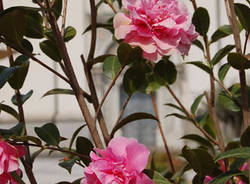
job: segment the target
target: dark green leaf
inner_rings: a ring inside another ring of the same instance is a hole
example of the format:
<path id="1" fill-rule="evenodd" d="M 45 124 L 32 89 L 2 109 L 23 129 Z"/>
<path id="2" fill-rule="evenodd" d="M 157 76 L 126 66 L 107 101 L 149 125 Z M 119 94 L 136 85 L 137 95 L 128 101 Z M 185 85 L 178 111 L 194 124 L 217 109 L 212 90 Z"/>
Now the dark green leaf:
<path id="1" fill-rule="evenodd" d="M 25 136 L 14 136 L 11 138 L 17 142 L 19 142 L 22 141 L 20 142 L 29 141 L 35 143 L 37 145 L 42 145 L 42 144 L 41 140 L 33 136 L 29 136 L 23 135 Z"/>
<path id="2" fill-rule="evenodd" d="M 132 48 L 129 44 L 122 42 L 119 46 L 117 50 L 117 55 L 119 60 L 122 65 L 127 65 L 133 62 L 134 62 L 134 63 L 139 61 L 142 57 L 142 52 L 140 48 L 138 47 Z"/>
<path id="3" fill-rule="evenodd" d="M 166 118 L 172 116 L 177 117 L 177 118 L 189 121 L 193 122 L 193 120 L 183 115 L 176 113 L 173 113 L 169 114 L 165 116 Z"/>
<path id="4" fill-rule="evenodd" d="M 33 163 L 37 157 L 41 154 L 44 149 L 43 150 L 42 148 L 34 152 L 31 156 L 31 162 Z"/>
<path id="5" fill-rule="evenodd" d="M 77 33 L 75 28 L 71 26 L 69 26 L 65 29 L 64 36 L 64 41 L 67 42 L 74 38 L 76 36 L 76 32 Z"/>
<path id="6" fill-rule="evenodd" d="M 0 133 L 1 137 L 5 138 L 9 138 L 13 136 L 23 136 L 25 131 L 24 123 L 21 122 L 17 124 L 13 127 L 9 129 L 0 129 Z"/>
<path id="7" fill-rule="evenodd" d="M 240 112 L 241 110 L 241 109 L 238 105 L 232 98 L 232 97 L 229 96 L 223 92 L 222 91 L 219 95 L 219 96 L 218 100 L 220 105 L 224 108 L 230 111 L 236 112 Z"/>
<path id="8" fill-rule="evenodd" d="M 227 171 L 226 173 L 223 173 L 216 177 L 211 181 L 207 184 L 226 184 L 229 179 L 234 178 L 232 177 L 237 176 L 244 175 L 242 171 L 236 170 L 229 170 L 231 171 Z"/>
<path id="9" fill-rule="evenodd" d="M 247 6 L 243 4 L 237 3 L 234 4 L 235 8 L 235 11 L 244 29 L 248 32 L 250 32 L 250 23 L 248 18 L 250 17 L 250 8 Z"/>
<path id="10" fill-rule="evenodd" d="M 57 20 L 61 15 L 62 9 L 62 0 L 55 0 L 53 6 L 52 5 L 51 9 L 53 12 Z"/>
<path id="11" fill-rule="evenodd" d="M 156 171 L 154 171 L 153 178 L 152 179 L 154 183 L 155 184 L 171 184 L 171 182 L 170 182 L 159 173 Z"/>
<path id="12" fill-rule="evenodd" d="M 250 126 L 248 127 L 247 127 L 241 136 L 240 141 L 241 145 L 245 147 L 250 147 Z"/>
<path id="13" fill-rule="evenodd" d="M 212 64 L 215 65 L 223 59 L 231 50 L 235 48 L 235 46 L 233 45 L 227 45 L 227 46 L 219 50 L 215 55 L 211 61 Z"/>
<path id="14" fill-rule="evenodd" d="M 35 131 L 38 136 L 45 142 L 50 145 L 58 146 L 57 145 L 59 144 L 60 140 L 60 134 L 58 129 L 55 124 L 51 123 L 47 123 L 49 124 L 46 124 L 41 127 L 35 127 Z"/>
<path id="15" fill-rule="evenodd" d="M 191 111 L 193 115 L 195 114 L 202 99 L 204 95 L 203 93 L 202 95 L 200 95 L 196 98 L 191 107 Z"/>
<path id="16" fill-rule="evenodd" d="M 18 57 L 17 57 L 15 61 L 10 65 L 13 67 L 18 67 L 14 72 L 12 76 L 10 77 L 8 81 L 10 85 L 13 89 L 21 89 L 23 85 L 27 75 L 29 67 L 29 58 L 27 56 L 21 55 Z"/>
<path id="17" fill-rule="evenodd" d="M 18 67 L 11 67 L 7 68 L 9 67 L 0 66 L 0 90 L 10 78 L 13 74 L 17 68 Z"/>
<path id="18" fill-rule="evenodd" d="M 0 104 L 0 111 L 3 111 L 11 115 L 19 121 L 19 115 L 17 111 L 11 107 L 7 105 L 3 104 Z"/>
<path id="19" fill-rule="evenodd" d="M 231 66 L 227 63 L 223 65 L 222 65 L 219 70 L 218 72 L 218 76 L 221 81 L 223 82 L 225 78 L 225 77 L 229 70 Z"/>
<path id="20" fill-rule="evenodd" d="M 228 59 L 228 63 L 234 68 L 239 70 L 242 69 L 249 69 L 250 67 L 250 61 L 244 56 L 238 53 L 229 53 L 227 59 Z"/>
<path id="21" fill-rule="evenodd" d="M 104 54 L 106 55 L 102 55 L 88 61 L 87 63 L 89 68 L 91 69 L 94 65 L 99 63 L 103 63 L 105 59 L 111 56 L 115 56 L 116 55 L 108 54 Z"/>
<path id="22" fill-rule="evenodd" d="M 80 132 L 82 129 L 83 128 L 87 125 L 86 124 L 81 126 L 73 133 L 69 146 L 70 151 L 71 149 L 73 144 L 77 136 Z"/>
<path id="23" fill-rule="evenodd" d="M 40 46 L 41 50 L 49 57 L 53 60 L 59 62 L 62 60 L 61 54 L 60 53 L 57 47 L 56 43 L 50 40 L 46 40 L 42 42 L 41 41 Z"/>
<path id="24" fill-rule="evenodd" d="M 241 148 L 232 149 L 230 150 L 225 152 L 218 155 L 215 160 L 216 162 L 222 159 L 229 158 L 250 158 L 250 147 L 243 147 Z"/>
<path id="25" fill-rule="evenodd" d="M 185 139 L 194 141 L 201 145 L 211 149 L 213 150 L 213 145 L 206 139 L 198 135 L 194 134 L 189 134 L 184 136 L 180 139 Z"/>
<path id="26" fill-rule="evenodd" d="M 59 163 L 59 167 L 60 166 L 65 169 L 69 172 L 70 175 L 71 173 L 71 171 L 74 164 L 75 164 L 76 158 L 71 158 L 67 160 L 63 160 L 63 161 Z"/>
<path id="27" fill-rule="evenodd" d="M 111 79 L 114 79 L 121 69 L 121 65 L 119 61 L 117 56 L 109 56 L 111 57 L 107 57 L 104 61 L 103 66 L 103 71 L 106 76 Z"/>
<path id="28" fill-rule="evenodd" d="M 204 62 L 198 61 L 194 61 L 196 62 L 186 62 L 186 64 L 190 64 L 196 66 L 209 74 L 213 73 L 212 72 L 211 68 L 203 63 Z"/>
<path id="29" fill-rule="evenodd" d="M 24 35 L 30 38 L 40 39 L 43 38 L 44 33 L 43 24 L 43 20 L 42 16 L 37 12 L 39 11 L 30 10 L 26 10 L 25 18 L 26 22 L 26 27 Z"/>
<path id="30" fill-rule="evenodd" d="M 217 167 L 213 160 L 212 156 L 209 153 L 202 149 L 191 149 L 186 146 L 182 149 L 182 153 L 184 157 L 189 163 L 196 173 L 202 176 L 210 175 L 214 170 Z"/>
<path id="31" fill-rule="evenodd" d="M 232 29 L 230 25 L 224 25 L 220 27 L 219 26 L 218 30 L 217 30 L 213 33 L 211 42 L 213 43 L 217 41 L 222 38 L 226 37 L 232 34 L 233 33 Z"/>
<path id="32" fill-rule="evenodd" d="M 201 40 L 200 42 L 197 38 L 196 40 L 191 43 L 196 46 L 202 50 L 204 53 L 204 47 L 202 43 L 201 44 Z"/>
<path id="33" fill-rule="evenodd" d="M 207 33 L 209 28 L 210 22 L 210 20 L 208 12 L 205 8 L 199 7 L 195 12 L 192 19 L 192 22 L 195 26 L 195 28 L 198 33 L 203 36 L 206 36 Z"/>
<path id="34" fill-rule="evenodd" d="M 124 126 L 134 121 L 146 119 L 150 119 L 158 121 L 158 119 L 154 116 L 151 114 L 146 113 L 142 112 L 139 112 L 131 114 L 122 120 L 113 128 L 110 136 L 113 137 L 117 130 L 118 130 Z"/>
<path id="35" fill-rule="evenodd" d="M 26 39 L 23 39 L 21 43 L 23 49 L 31 53 L 33 52 L 33 47 L 31 43 L 31 42 Z"/>
<path id="36" fill-rule="evenodd" d="M 60 94 L 69 95 L 74 95 L 75 94 L 73 90 L 69 89 L 56 88 L 51 90 L 50 90 L 45 93 L 42 97 L 48 96 L 51 95 L 56 95 Z"/>
<path id="37" fill-rule="evenodd" d="M 112 33 L 114 33 L 114 28 L 112 23 L 97 23 L 96 27 L 98 28 L 102 28 L 107 30 L 111 32 Z M 84 30 L 83 34 L 84 34 L 92 29 L 92 25 L 90 25 Z"/>
<path id="38" fill-rule="evenodd" d="M 87 156 L 89 156 L 91 151 L 93 151 L 94 146 L 93 146 L 92 142 L 88 139 L 84 137 L 78 136 L 80 137 L 77 137 L 76 143 L 76 147 L 77 153 Z M 89 159 L 85 159 L 81 158 L 83 162 L 87 165 L 91 162 L 90 161 Z"/>
<path id="39" fill-rule="evenodd" d="M 164 105 L 172 107 L 184 113 L 184 112 L 180 107 L 176 105 L 171 103 L 166 103 L 168 104 L 164 104 Z"/>
<path id="40" fill-rule="evenodd" d="M 176 81 L 177 75 L 177 71 L 175 66 L 171 61 L 167 59 L 164 59 L 160 61 L 155 65 L 155 69 L 154 70 L 157 75 L 165 82 L 165 85 L 169 85 L 174 83 Z"/>
<path id="41" fill-rule="evenodd" d="M 30 90 L 27 94 L 23 95 L 21 93 L 21 103 L 23 104 L 32 96 L 33 92 L 33 90 Z M 11 100 L 14 105 L 19 105 L 17 103 L 17 99 L 16 95 L 14 95 Z"/>

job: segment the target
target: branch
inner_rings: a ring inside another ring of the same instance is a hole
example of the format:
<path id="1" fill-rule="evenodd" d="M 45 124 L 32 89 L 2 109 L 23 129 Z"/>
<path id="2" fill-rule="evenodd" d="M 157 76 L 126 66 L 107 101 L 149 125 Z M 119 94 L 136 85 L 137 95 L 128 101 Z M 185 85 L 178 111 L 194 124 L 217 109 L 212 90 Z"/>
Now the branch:
<path id="1" fill-rule="evenodd" d="M 90 0 L 91 16 L 91 42 L 90 49 L 88 57 L 88 62 L 91 59 L 93 59 L 95 51 L 96 45 L 97 28 L 97 12 L 95 4 L 95 0 Z"/>

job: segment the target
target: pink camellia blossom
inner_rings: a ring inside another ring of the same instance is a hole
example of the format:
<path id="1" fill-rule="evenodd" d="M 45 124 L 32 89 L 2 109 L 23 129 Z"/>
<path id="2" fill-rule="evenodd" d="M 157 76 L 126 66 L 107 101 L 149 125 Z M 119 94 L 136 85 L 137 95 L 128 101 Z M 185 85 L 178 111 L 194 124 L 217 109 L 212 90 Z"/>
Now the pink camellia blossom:
<path id="1" fill-rule="evenodd" d="M 143 145 L 138 143 L 136 140 L 131 138 L 119 137 L 112 139 L 105 150 L 95 149 L 96 152 L 100 154 L 100 156 L 96 155 L 93 151 L 90 155 L 92 161 L 89 166 L 84 169 L 85 178 L 81 182 L 81 184 L 154 184 L 154 182 L 146 175 L 143 172 L 147 164 L 149 154 L 150 154 L 149 150 Z"/>
<path id="2" fill-rule="evenodd" d="M 14 146 L 0 139 L 0 184 L 8 184 L 6 183 L 13 184 L 19 184 L 11 177 L 10 172 L 16 171 L 18 173 L 16 174 L 21 174 L 21 172 L 19 168 L 18 159 L 19 158 L 25 155 L 25 148 L 22 146 Z"/>
<path id="3" fill-rule="evenodd" d="M 198 35 L 195 31 L 195 27 L 191 22 L 187 9 L 184 5 L 178 2 L 178 0 L 121 0 L 126 13 L 117 13 L 114 19 L 115 37 L 118 39 L 123 39 L 127 43 L 133 46 L 139 46 L 143 50 L 143 54 L 144 58 L 152 61 L 156 61 L 161 56 L 166 55 L 170 55 L 174 53 L 186 54 L 187 55 L 190 48 L 192 42 L 196 39 Z"/>

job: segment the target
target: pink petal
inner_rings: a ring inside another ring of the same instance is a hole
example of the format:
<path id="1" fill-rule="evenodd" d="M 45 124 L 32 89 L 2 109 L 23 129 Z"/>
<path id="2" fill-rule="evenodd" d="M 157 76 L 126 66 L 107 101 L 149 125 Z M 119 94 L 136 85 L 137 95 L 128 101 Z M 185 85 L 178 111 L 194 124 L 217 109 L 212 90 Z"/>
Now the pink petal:
<path id="1" fill-rule="evenodd" d="M 124 14 L 122 13 L 117 13 L 114 18 L 115 37 L 118 39 L 124 39 L 126 36 L 131 30 L 131 25 L 130 27 L 131 19 Z"/>

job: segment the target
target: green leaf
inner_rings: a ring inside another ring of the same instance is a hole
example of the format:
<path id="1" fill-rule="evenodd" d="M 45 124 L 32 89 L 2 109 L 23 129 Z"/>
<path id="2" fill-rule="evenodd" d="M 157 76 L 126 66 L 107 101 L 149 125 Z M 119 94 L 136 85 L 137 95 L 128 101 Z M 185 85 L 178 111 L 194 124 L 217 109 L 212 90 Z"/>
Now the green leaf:
<path id="1" fill-rule="evenodd" d="M 198 143 L 199 144 L 208 148 L 212 149 L 212 150 L 214 149 L 212 144 L 206 139 L 200 136 L 200 135 L 193 134 L 189 134 L 184 136 L 180 139 L 184 139 L 191 140 Z"/>
<path id="2" fill-rule="evenodd" d="M 32 96 L 33 92 L 33 90 L 30 90 L 27 94 L 23 95 L 21 93 L 21 103 L 23 104 Z M 14 105 L 19 105 L 17 103 L 17 99 L 16 95 L 14 95 L 11 100 Z"/>
<path id="3" fill-rule="evenodd" d="M 157 75 L 165 82 L 165 85 L 169 85 L 173 84 L 176 80 L 177 76 L 177 71 L 175 66 L 171 61 L 167 59 L 162 59 L 164 60 L 159 61 L 155 66 L 154 70 Z"/>
<path id="4" fill-rule="evenodd" d="M 57 20 L 61 15 L 62 9 L 63 6 L 62 5 L 62 0 L 55 0 L 53 5 L 52 5 L 51 9 L 53 12 Z"/>
<path id="5" fill-rule="evenodd" d="M 121 65 L 117 56 L 109 56 L 111 57 L 107 57 L 104 61 L 103 66 L 103 71 L 106 76 L 110 79 L 114 79 L 118 73 L 121 69 Z"/>
<path id="6" fill-rule="evenodd" d="M 187 62 L 184 64 L 190 64 L 195 66 L 201 69 L 209 74 L 212 74 L 212 72 L 211 68 L 203 63 L 204 62 L 199 61 L 195 61 L 193 62 Z"/>
<path id="7" fill-rule="evenodd" d="M 51 90 L 50 90 L 45 93 L 42 97 L 48 96 L 51 95 L 56 95 L 60 94 L 69 95 L 74 95 L 75 94 L 73 90 L 69 89 L 56 88 Z"/>
<path id="8" fill-rule="evenodd" d="M 73 144 L 77 136 L 80 132 L 86 125 L 85 123 L 84 125 L 80 126 L 73 134 L 69 145 L 69 149 L 71 150 Z"/>
<path id="9" fill-rule="evenodd" d="M 46 124 L 41 127 L 35 127 L 35 131 L 38 136 L 45 142 L 49 145 L 52 145 L 57 146 L 59 144 L 60 140 L 60 134 L 58 129 L 55 124 L 51 123 L 47 123 L 49 124 Z"/>
<path id="10" fill-rule="evenodd" d="M 73 158 L 71 158 L 67 160 L 63 160 L 63 161 L 59 163 L 59 166 L 65 169 L 69 172 L 70 175 L 71 173 L 73 165 L 74 166 L 76 159 L 74 156 Z"/>
<path id="11" fill-rule="evenodd" d="M 113 137 L 117 130 L 118 130 L 124 126 L 134 121 L 148 119 L 150 119 L 158 121 L 158 119 L 154 116 L 151 114 L 142 112 L 138 112 L 136 113 L 130 114 L 130 115 L 126 117 L 122 120 L 113 128 L 110 136 Z"/>
<path id="12" fill-rule="evenodd" d="M 231 25 L 224 25 L 220 27 L 219 26 L 218 30 L 217 30 L 213 33 L 211 42 L 213 43 L 221 39 L 222 38 L 226 37 L 232 34 L 233 34 L 232 28 Z"/>
<path id="13" fill-rule="evenodd" d="M 31 53 L 33 52 L 33 47 L 31 43 L 31 42 L 26 39 L 23 39 L 21 43 L 23 49 Z"/>
<path id="14" fill-rule="evenodd" d="M 197 38 L 196 40 L 191 43 L 196 46 L 202 50 L 204 52 L 205 49 L 204 48 L 203 44 L 201 42 L 201 40 L 200 42 Z"/>
<path id="15" fill-rule="evenodd" d="M 135 92 L 141 88 L 145 83 L 144 84 L 145 78 L 145 72 L 144 68 L 143 68 L 139 66 L 135 66 L 137 67 L 132 67 L 127 70 L 124 75 L 123 80 L 123 86 L 126 93 L 130 96 Z"/>
<path id="16" fill-rule="evenodd" d="M 14 136 L 11 138 L 17 142 L 21 142 L 28 141 L 35 143 L 37 145 L 42 145 L 42 144 L 41 140 L 33 136 L 29 136 L 23 135 L 25 136 Z"/>
<path id="17" fill-rule="evenodd" d="M 172 184 L 170 182 L 159 173 L 155 171 L 154 170 L 154 174 L 152 179 L 154 183 L 155 184 Z"/>
<path id="18" fill-rule="evenodd" d="M 219 50 L 215 55 L 211 61 L 212 64 L 215 65 L 223 59 L 231 50 L 235 48 L 235 45 L 227 45 L 227 46 Z"/>
<path id="19" fill-rule="evenodd" d="M 164 104 L 164 105 L 172 107 L 178 110 L 179 110 L 179 111 L 184 113 L 184 112 L 180 107 L 176 105 L 171 103 L 166 103 L 168 104 Z"/>
<path id="20" fill-rule="evenodd" d="M 0 90 L 10 78 L 13 74 L 17 68 L 18 67 L 11 67 L 7 68 L 9 67 L 0 66 Z"/>
<path id="21" fill-rule="evenodd" d="M 244 147 L 240 148 L 232 149 L 230 150 L 220 154 L 216 157 L 215 162 L 216 162 L 222 159 L 229 158 L 246 158 L 246 159 L 250 158 L 250 147 Z"/>
<path id="22" fill-rule="evenodd" d="M 0 134 L 2 138 L 6 138 L 7 139 L 13 136 L 23 136 L 25 132 L 25 127 L 24 123 L 21 122 L 17 124 L 13 127 L 9 129 L 0 129 Z"/>
<path id="23" fill-rule="evenodd" d="M 219 96 L 218 100 L 220 105 L 224 108 L 230 111 L 236 112 L 240 112 L 241 111 L 241 107 L 236 104 L 238 103 L 234 103 L 236 102 L 232 99 L 233 98 L 229 96 L 223 92 L 222 91 L 219 95 Z"/>
<path id="24" fill-rule="evenodd" d="M 24 35 L 27 37 L 36 39 L 40 39 L 44 37 L 43 20 L 42 16 L 37 12 L 39 11 L 31 10 L 26 10 L 25 18 L 26 22 L 26 27 Z"/>
<path id="25" fill-rule="evenodd" d="M 239 70 L 242 69 L 249 69 L 250 67 L 250 62 L 246 57 L 239 53 L 229 53 L 227 59 L 228 59 L 228 63 L 234 68 Z"/>
<path id="26" fill-rule="evenodd" d="M 223 82 L 225 78 L 225 77 L 229 70 L 231 66 L 227 63 L 223 65 L 222 65 L 219 70 L 218 72 L 218 76 L 221 82 L 222 81 Z"/>
<path id="27" fill-rule="evenodd" d="M 166 115 L 165 118 L 173 116 L 183 120 L 185 120 L 193 122 L 193 120 L 183 115 L 176 113 L 173 113 Z"/>
<path id="28" fill-rule="evenodd" d="M 191 149 L 186 146 L 182 149 L 182 153 L 184 157 L 189 163 L 196 173 L 202 176 L 210 175 L 214 170 L 217 167 L 213 160 L 213 158 L 209 153 L 202 149 Z"/>
<path id="29" fill-rule="evenodd" d="M 99 63 L 103 63 L 105 59 L 111 56 L 116 56 L 112 54 L 104 54 L 106 55 L 102 55 L 90 60 L 87 62 L 87 63 L 90 70 L 94 65 Z"/>
<path id="30" fill-rule="evenodd" d="M 114 28 L 112 23 L 97 23 L 96 27 L 98 28 L 102 28 L 107 30 L 111 32 L 113 35 L 114 31 Z M 84 31 L 82 34 L 84 34 L 89 31 L 91 31 L 92 27 L 92 25 L 89 25 Z"/>
<path id="31" fill-rule="evenodd" d="M 46 40 L 40 43 L 40 48 L 48 57 L 57 62 L 60 62 L 62 59 L 61 55 L 57 47 L 56 43 L 50 40 Z"/>
<path id="32" fill-rule="evenodd" d="M 80 137 L 77 137 L 76 143 L 76 147 L 77 153 L 87 156 L 89 156 L 91 151 L 93 151 L 94 146 L 93 146 L 92 142 L 88 139 L 84 137 L 78 136 Z M 91 162 L 90 161 L 89 159 L 85 159 L 81 158 L 83 162 L 87 165 Z"/>
<path id="33" fill-rule="evenodd" d="M 191 111 L 194 116 L 195 114 L 202 99 L 204 95 L 203 93 L 202 95 L 200 95 L 196 98 L 191 107 Z"/>
<path id="34" fill-rule="evenodd" d="M 76 35 L 76 33 L 77 33 L 75 28 L 71 26 L 68 26 L 65 30 L 64 35 L 63 39 L 64 37 L 64 42 L 67 42 L 73 39 Z"/>
<path id="35" fill-rule="evenodd" d="M 0 34 L 5 36 L 4 37 L 9 41 L 15 43 L 18 45 L 22 45 L 20 44 L 23 38 L 23 36 L 25 32 L 26 22 L 25 17 L 26 11 L 23 9 L 19 7 L 11 7 L 13 8 L 9 8 L 0 13 L 0 25 L 5 25 L 0 27 Z"/>
<path id="36" fill-rule="evenodd" d="M 29 67 L 29 57 L 23 55 L 19 55 L 21 56 L 17 57 L 15 61 L 10 65 L 13 67 L 18 67 L 14 72 L 12 76 L 10 77 L 8 81 L 10 85 L 13 89 L 21 89 L 23 85 L 27 75 Z"/>
<path id="37" fill-rule="evenodd" d="M 250 8 L 247 6 L 243 4 L 237 3 L 234 4 L 235 8 L 235 11 L 244 29 L 248 32 L 250 32 L 250 23 L 248 18 L 250 17 Z"/>
<path id="38" fill-rule="evenodd" d="M 45 150 L 42 148 L 34 152 L 31 156 L 31 161 L 33 164 L 35 160 L 42 152 L 43 151 Z"/>
<path id="39" fill-rule="evenodd" d="M 223 173 L 214 178 L 213 180 L 208 183 L 209 184 L 226 184 L 227 182 L 228 181 L 235 176 L 237 176 L 244 175 L 242 171 L 236 170 L 231 170 L 229 171 L 225 172 L 227 173 Z"/>
<path id="40" fill-rule="evenodd" d="M 195 25 L 195 29 L 200 35 L 205 36 L 206 36 L 207 33 L 210 25 L 210 20 L 208 12 L 205 8 L 199 7 L 195 12 L 192 19 L 192 23 Z"/>
<path id="41" fill-rule="evenodd" d="M 240 141 L 241 145 L 245 147 L 250 147 L 250 126 L 248 126 L 245 130 L 241 136 Z"/>
<path id="42" fill-rule="evenodd" d="M 19 121 L 19 115 L 17 111 L 11 107 L 7 105 L 3 104 L 0 103 L 0 112 L 3 111 L 11 115 Z"/>
<path id="43" fill-rule="evenodd" d="M 142 50 L 138 47 L 132 48 L 129 44 L 122 42 L 119 46 L 117 50 L 117 55 L 119 60 L 122 65 L 127 65 L 131 63 L 138 63 L 138 61 L 140 61 L 142 57 Z"/>

